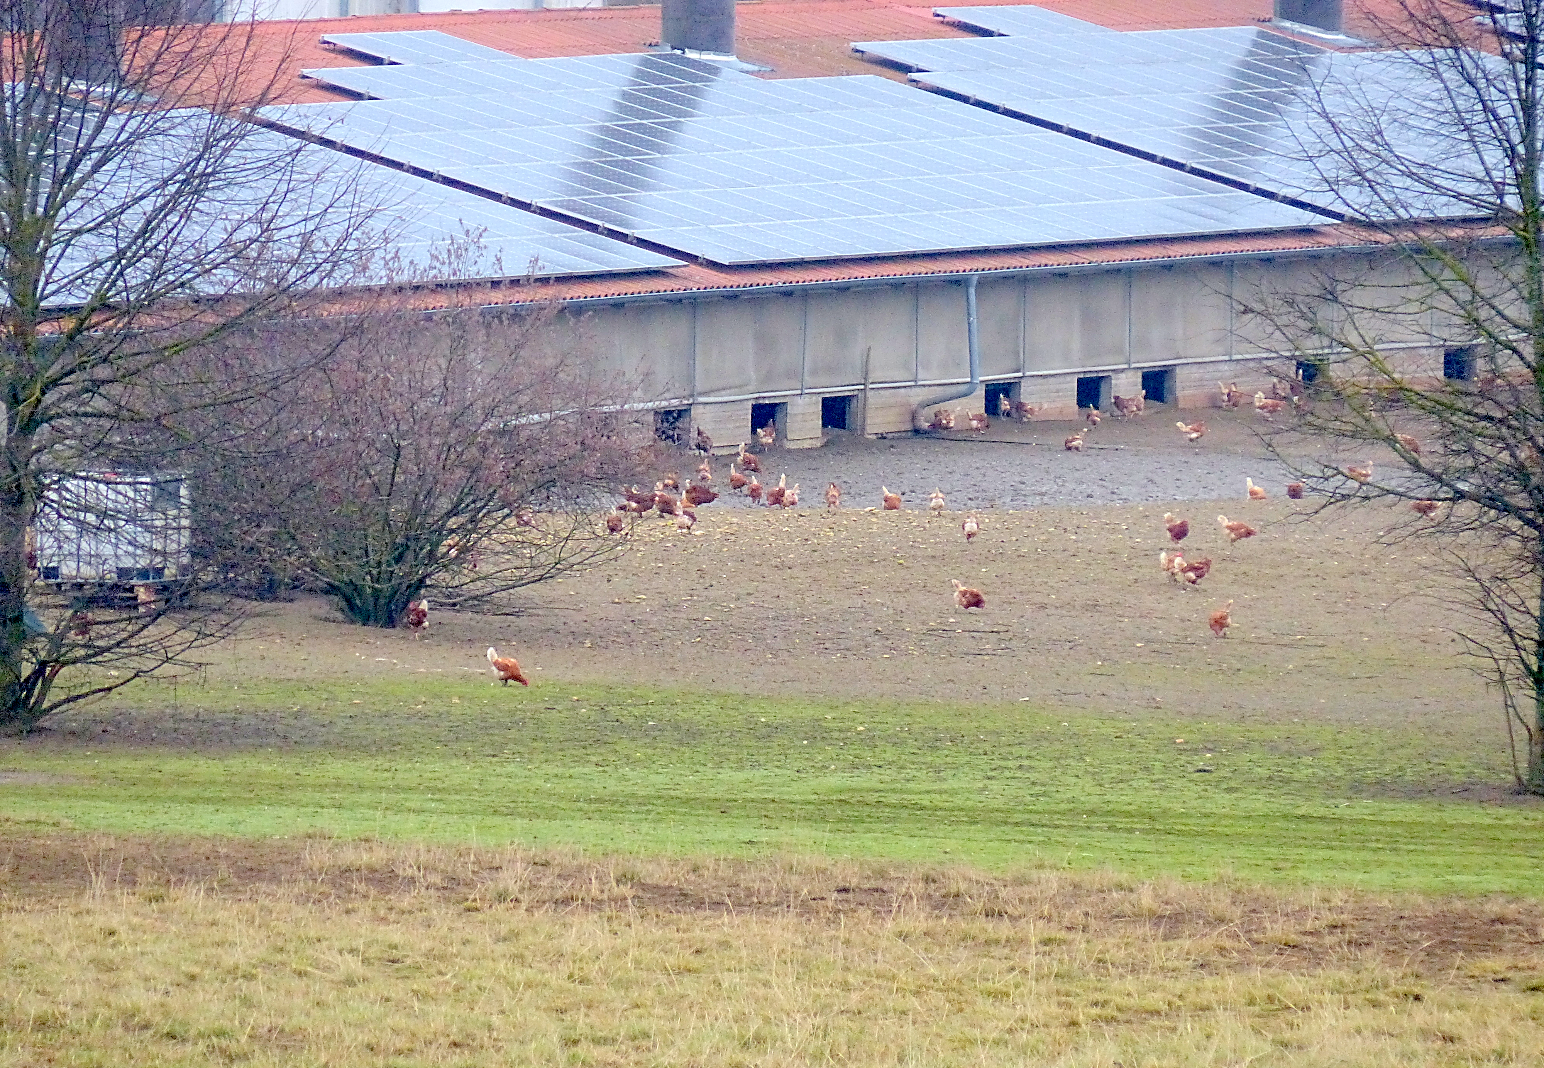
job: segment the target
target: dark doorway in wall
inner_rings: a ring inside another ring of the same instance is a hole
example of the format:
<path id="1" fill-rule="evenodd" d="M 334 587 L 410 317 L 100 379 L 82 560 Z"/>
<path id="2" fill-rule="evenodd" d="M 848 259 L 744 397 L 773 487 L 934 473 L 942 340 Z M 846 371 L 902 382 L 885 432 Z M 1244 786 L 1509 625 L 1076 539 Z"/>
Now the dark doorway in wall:
<path id="1" fill-rule="evenodd" d="M 690 424 L 691 408 L 681 408 L 679 409 L 659 409 L 654 412 L 654 428 L 656 438 L 661 441 L 678 445 L 685 444 Z"/>
<path id="2" fill-rule="evenodd" d="M 823 396 L 821 404 L 821 423 L 822 429 L 850 430 L 854 396 Z"/>
<path id="3" fill-rule="evenodd" d="M 1016 394 L 1019 383 L 1013 382 L 988 383 L 985 387 L 985 413 L 992 418 L 1000 417 L 1000 398 L 1006 398 L 1010 403 L 1016 400 Z"/>
<path id="4" fill-rule="evenodd" d="M 1299 381 L 1306 385 L 1311 385 L 1316 381 L 1322 371 L 1319 364 L 1310 360 L 1297 360 L 1295 367 L 1296 375 Z"/>
<path id="5" fill-rule="evenodd" d="M 1162 368 L 1143 371 L 1141 377 L 1141 389 L 1145 394 L 1146 401 L 1161 404 L 1169 404 L 1177 402 L 1177 375 L 1174 368 Z"/>
<path id="6" fill-rule="evenodd" d="M 750 427 L 752 434 L 771 423 L 775 423 L 780 437 L 786 437 L 786 423 L 787 403 L 753 403 L 751 411 L 751 422 Z"/>
<path id="7" fill-rule="evenodd" d="M 1107 376 L 1084 376 L 1077 379 L 1076 394 L 1077 405 L 1081 410 L 1092 407 L 1102 409 L 1108 406 L 1111 387 L 1111 377 Z"/>
<path id="8" fill-rule="evenodd" d="M 1452 380 L 1470 381 L 1474 379 L 1475 345 L 1465 345 L 1445 349 L 1443 360 L 1445 379 Z"/>

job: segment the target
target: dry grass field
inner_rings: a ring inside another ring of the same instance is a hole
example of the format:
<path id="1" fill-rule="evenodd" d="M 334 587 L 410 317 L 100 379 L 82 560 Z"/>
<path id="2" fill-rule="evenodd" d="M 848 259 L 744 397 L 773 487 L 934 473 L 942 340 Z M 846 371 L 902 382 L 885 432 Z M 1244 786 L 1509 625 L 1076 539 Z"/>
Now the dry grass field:
<path id="1" fill-rule="evenodd" d="M 980 506 L 983 534 L 966 545 L 957 514 L 870 512 L 856 483 L 842 512 L 705 507 L 694 534 L 646 521 L 624 556 L 530 592 L 518 614 L 435 613 L 425 638 L 347 627 L 319 600 L 264 606 L 200 677 L 124 691 L 30 738 L 0 740 L 0 1064 L 1069 1065 L 1533 1065 L 1544 1061 L 1544 910 L 1534 889 L 1543 809 L 1510 793 L 1499 710 L 1450 637 L 1457 623 L 1418 546 L 1381 544 L 1409 516 L 1379 507 L 1315 518 L 1269 483 L 1272 501 L 1198 500 L 1071 507 Z M 1193 520 L 1186 554 L 1214 559 L 1198 589 L 1173 586 L 1156 565 L 1170 509 Z M 489 644 L 519 655 L 532 688 L 495 686 L 482 655 Z M 1219 512 L 1248 519 L 1261 534 L 1229 547 L 1214 519 Z M 950 598 L 955 577 L 985 592 L 985 611 L 961 613 Z M 1234 627 L 1220 640 L 1206 628 L 1208 612 L 1232 599 Z M 1140 481 L 1132 454 L 1112 450 L 1105 459 Z M 907 477 L 931 482 L 921 443 Z M 1249 462 L 1247 441 L 1234 437 L 1225 463 Z M 858 459 L 881 467 L 890 450 L 867 445 Z M 1062 459 L 1025 446 L 1026 466 Z"/>
<path id="2" fill-rule="evenodd" d="M 1043 873 L 1001 877 L 955 868 L 817 862 L 600 861 L 516 850 L 448 850 L 311 840 L 292 844 L 35 837 L 5 857 L 10 873 L 51 872 L 4 898 L 6 997 L 0 1001 L 0 1063 L 12 1064 L 795 1065 L 1323 1066 L 1535 1065 L 1544 1054 L 1544 963 L 1535 904 L 1377 897 L 1343 892 L 1270 892 L 1247 886 Z"/>

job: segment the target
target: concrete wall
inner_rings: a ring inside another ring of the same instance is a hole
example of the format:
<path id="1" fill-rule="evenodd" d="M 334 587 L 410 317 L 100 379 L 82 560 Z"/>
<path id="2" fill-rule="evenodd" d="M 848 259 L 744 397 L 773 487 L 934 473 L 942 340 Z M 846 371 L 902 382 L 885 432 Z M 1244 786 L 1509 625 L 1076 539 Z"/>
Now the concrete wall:
<path id="1" fill-rule="evenodd" d="M 917 280 L 835 290 L 677 298 L 667 303 L 602 305 L 583 312 L 578 326 L 606 367 L 641 378 L 658 401 L 693 405 L 693 419 L 724 446 L 750 439 L 750 405 L 757 402 L 789 405 L 779 430 L 789 448 L 819 445 L 821 396 L 856 394 L 855 428 L 873 435 L 911 430 L 913 407 L 968 379 L 965 285 L 960 280 Z M 1228 264 L 1135 265 L 1094 272 L 985 277 L 978 283 L 978 322 L 984 380 L 1013 382 L 1016 394 L 1052 417 L 1074 417 L 1079 376 L 1109 376 L 1110 393 L 1136 395 L 1143 371 L 1174 367 L 1180 409 L 1216 405 L 1218 382 L 1235 383 L 1247 393 L 1270 386 L 1265 364 L 1280 346 L 1280 324 L 1263 323 L 1240 313 L 1234 299 L 1257 300 L 1267 291 L 1311 288 L 1322 262 L 1262 259 Z M 1358 280 L 1357 299 L 1370 308 L 1387 309 L 1387 343 L 1408 349 L 1411 359 L 1440 370 L 1441 351 L 1430 346 L 1433 316 L 1412 314 L 1408 265 L 1349 258 L 1346 277 Z M 957 410 L 984 410 L 983 389 L 947 404 Z"/>

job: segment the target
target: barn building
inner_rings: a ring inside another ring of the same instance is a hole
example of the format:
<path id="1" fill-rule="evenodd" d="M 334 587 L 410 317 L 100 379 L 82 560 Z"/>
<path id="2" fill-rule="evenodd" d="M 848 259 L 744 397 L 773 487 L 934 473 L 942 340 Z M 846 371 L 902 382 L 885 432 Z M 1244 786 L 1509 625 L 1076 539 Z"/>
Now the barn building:
<path id="1" fill-rule="evenodd" d="M 488 303 L 562 301 L 567 327 L 616 372 L 641 382 L 662 431 L 702 426 L 725 448 L 771 420 L 788 448 L 818 446 L 828 428 L 874 435 L 911 431 L 932 404 L 993 410 L 1002 394 L 1063 418 L 1122 393 L 1184 408 L 1215 404 L 1218 381 L 1236 381 L 1249 393 L 1265 383 L 1266 350 L 1234 298 L 1253 287 L 1280 285 L 1330 259 L 1375 263 L 1381 247 L 1284 158 L 1282 102 L 1318 58 L 1357 40 L 1338 3 L 1199 0 L 1152 6 L 1121 0 L 1065 0 L 927 11 L 870 0 L 670 0 L 661 8 L 400 15 L 297 24 L 302 66 L 288 105 L 270 115 L 276 128 L 478 201 L 480 215 L 522 219 L 542 234 L 504 249 L 505 284 L 488 286 Z M 1387 340 L 1407 360 L 1442 374 L 1445 348 L 1423 331 Z M 613 263 L 562 254 L 575 243 L 612 249 Z M 1448 373 L 1462 373 L 1462 337 L 1446 350 Z"/>

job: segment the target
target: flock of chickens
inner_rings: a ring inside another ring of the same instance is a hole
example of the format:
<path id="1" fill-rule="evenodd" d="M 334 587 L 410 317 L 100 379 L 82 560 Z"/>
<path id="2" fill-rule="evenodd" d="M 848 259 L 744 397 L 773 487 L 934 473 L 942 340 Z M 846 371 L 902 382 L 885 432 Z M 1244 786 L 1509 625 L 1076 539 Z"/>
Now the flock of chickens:
<path id="1" fill-rule="evenodd" d="M 629 517 L 640 517 L 655 510 L 683 532 L 690 532 L 697 522 L 696 509 L 717 500 L 711 438 L 700 428 L 695 431 L 692 448 L 702 456 L 694 477 L 683 485 L 675 472 L 668 473 L 648 491 L 633 485 L 605 519 L 606 529 L 615 535 L 626 531 Z M 765 486 L 758 477 L 765 474 L 763 459 L 750 451 L 746 441 L 729 467 L 729 491 L 744 494 L 753 504 L 791 509 L 799 504 L 799 483 L 789 487 L 784 473 L 773 486 Z M 1210 556 L 1187 560 L 1180 546 L 1191 533 L 1190 520 L 1165 512 L 1163 520 L 1173 549 L 1159 552 L 1160 568 L 1174 583 L 1196 587 L 1211 573 L 1213 562 Z M 1276 381 L 1271 396 L 1256 391 L 1252 401 L 1256 413 L 1268 420 L 1303 403 L 1300 383 Z M 500 657 L 491 646 L 486 656 L 500 682 L 530 685 L 514 657 Z M 1217 523 L 1230 546 L 1256 535 L 1259 531 L 1247 522 L 1218 514 Z M 982 591 L 953 580 L 955 604 L 963 611 L 984 609 L 987 601 Z M 1087 435 L 1101 423 L 1101 412 L 1092 405 L 1083 416 L 1087 426 L 1064 439 L 1064 450 L 1081 452 Z M 1113 396 L 1112 406 L 1117 417 L 1129 420 L 1145 412 L 1145 390 L 1132 397 Z M 1027 403 L 998 397 L 998 417 L 1029 421 L 1040 410 Z M 1227 637 L 1234 600 L 1209 614 L 1208 627 L 1217 638 Z M 1220 406 L 1229 410 L 1241 407 L 1246 397 L 1235 384 L 1218 383 Z M 409 629 L 420 634 L 427 625 L 428 601 L 410 604 L 406 621 Z M 955 429 L 957 417 L 951 409 L 938 408 L 924 429 L 938 432 Z M 1176 422 L 1176 428 L 1193 444 L 1208 432 L 1205 422 Z M 967 544 L 981 533 L 981 516 L 971 511 L 960 523 Z M 881 511 L 905 510 L 903 497 L 881 485 Z M 764 456 L 776 443 L 775 422 L 754 431 Z M 967 412 L 963 415 L 970 430 L 983 434 L 992 425 L 988 414 Z M 1344 476 L 1365 483 L 1372 477 L 1372 463 L 1343 468 Z M 941 516 L 946 509 L 945 493 L 935 487 L 927 507 L 932 516 Z M 842 489 L 833 481 L 823 494 L 828 510 L 841 508 Z M 1418 500 L 1410 507 L 1422 517 L 1432 518 L 1439 507 L 1434 501 Z M 1266 490 L 1246 477 L 1246 500 L 1259 501 L 1269 498 Z M 1395 435 L 1401 447 L 1418 456 L 1420 441 L 1409 435 Z M 1295 480 L 1285 486 L 1286 495 L 1293 500 L 1303 498 L 1306 484 Z"/>

